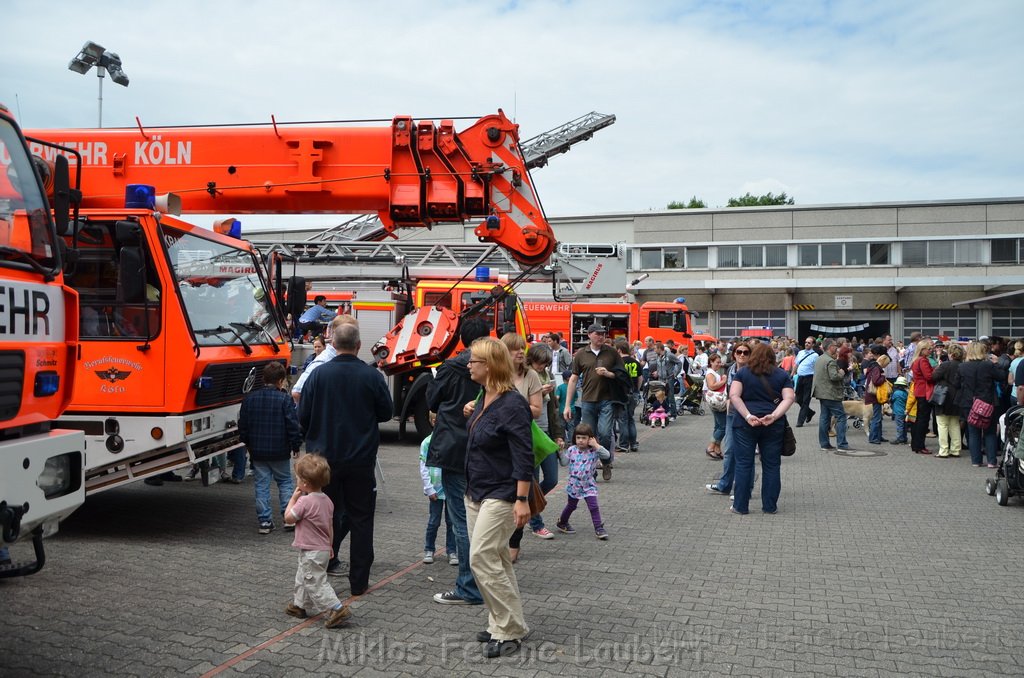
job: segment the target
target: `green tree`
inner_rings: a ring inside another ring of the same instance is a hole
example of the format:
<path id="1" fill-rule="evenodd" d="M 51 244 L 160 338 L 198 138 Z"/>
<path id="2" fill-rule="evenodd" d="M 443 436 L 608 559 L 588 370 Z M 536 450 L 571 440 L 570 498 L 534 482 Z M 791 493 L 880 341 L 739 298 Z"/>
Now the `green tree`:
<path id="1" fill-rule="evenodd" d="M 784 192 L 777 196 L 770 192 L 761 196 L 753 196 L 749 192 L 739 198 L 729 198 L 727 207 L 761 206 L 776 205 L 791 205 L 795 204 L 794 198 L 790 197 Z"/>
<path id="2" fill-rule="evenodd" d="M 684 203 L 679 201 L 673 201 L 668 204 L 667 209 L 683 209 L 706 208 L 706 204 L 702 199 L 698 199 L 696 196 L 692 196 L 688 203 Z"/>

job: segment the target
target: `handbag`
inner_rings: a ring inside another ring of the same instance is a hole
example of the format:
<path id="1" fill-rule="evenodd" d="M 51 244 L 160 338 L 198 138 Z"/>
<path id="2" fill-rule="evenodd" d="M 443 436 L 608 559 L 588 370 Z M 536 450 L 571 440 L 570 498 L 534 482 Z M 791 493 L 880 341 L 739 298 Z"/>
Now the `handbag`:
<path id="1" fill-rule="evenodd" d="M 794 456 L 796 449 L 796 443 L 795 434 L 790 425 L 787 417 L 783 415 L 782 420 L 784 423 L 783 444 L 781 452 L 781 456 Z M 764 375 L 759 375 L 763 385 L 768 392 L 772 393 L 773 391 Z M 781 394 L 776 392 L 776 396 L 773 402 L 776 404 L 781 401 Z"/>
<path id="2" fill-rule="evenodd" d="M 547 505 L 547 500 L 537 480 L 533 479 L 531 482 L 531 486 L 529 494 L 529 505 L 531 516 L 541 514 L 545 509 Z"/>
<path id="3" fill-rule="evenodd" d="M 558 444 L 549 437 L 539 426 L 535 420 L 531 420 L 531 427 L 532 439 L 534 458 L 534 465 L 539 466 L 547 457 L 556 452 L 559 448 Z"/>
<path id="4" fill-rule="evenodd" d="M 928 400 L 932 405 L 941 407 L 945 402 L 948 396 L 949 388 L 948 384 L 940 383 L 934 387 L 932 397 Z"/>
<path id="5" fill-rule="evenodd" d="M 968 424 L 976 427 L 980 429 L 987 429 L 991 423 L 991 419 L 994 409 L 994 405 L 979 398 L 974 398 L 967 419 Z"/>

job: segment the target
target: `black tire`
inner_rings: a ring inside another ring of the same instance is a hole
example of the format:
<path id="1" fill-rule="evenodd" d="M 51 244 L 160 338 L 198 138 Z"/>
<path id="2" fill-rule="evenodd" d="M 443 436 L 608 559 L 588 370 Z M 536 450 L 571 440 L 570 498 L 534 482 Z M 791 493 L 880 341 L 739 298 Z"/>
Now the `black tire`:
<path id="1" fill-rule="evenodd" d="M 996 487 L 996 480 L 991 478 L 986 480 L 985 488 L 986 492 L 989 496 L 994 496 Z"/>
<path id="2" fill-rule="evenodd" d="M 996 483 L 995 490 L 995 498 L 997 503 L 1001 506 L 1007 506 L 1009 499 L 1009 489 L 1006 481 L 1004 478 L 1000 478 Z"/>
<path id="3" fill-rule="evenodd" d="M 427 436 L 431 434 L 433 428 L 430 422 L 428 405 L 424 393 L 413 403 L 412 412 L 417 437 L 421 441 Z"/>

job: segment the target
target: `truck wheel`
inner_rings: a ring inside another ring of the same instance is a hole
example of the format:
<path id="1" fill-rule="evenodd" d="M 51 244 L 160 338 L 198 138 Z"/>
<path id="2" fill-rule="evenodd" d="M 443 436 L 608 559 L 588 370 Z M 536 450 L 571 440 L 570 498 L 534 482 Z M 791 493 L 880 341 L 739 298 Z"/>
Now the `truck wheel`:
<path id="1" fill-rule="evenodd" d="M 428 406 L 425 397 L 419 397 L 412 407 L 413 414 L 413 418 L 417 436 L 420 441 L 432 433 L 432 426 L 430 423 Z"/>

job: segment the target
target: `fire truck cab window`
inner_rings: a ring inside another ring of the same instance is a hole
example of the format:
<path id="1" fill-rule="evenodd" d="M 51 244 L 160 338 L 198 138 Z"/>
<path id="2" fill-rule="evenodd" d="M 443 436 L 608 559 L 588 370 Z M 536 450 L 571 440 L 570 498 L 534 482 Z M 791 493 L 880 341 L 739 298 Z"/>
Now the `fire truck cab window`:
<path id="1" fill-rule="evenodd" d="M 280 329 L 275 321 L 268 291 L 253 254 L 244 249 L 227 245 L 176 229 L 163 227 L 164 239 L 171 269 L 197 343 L 201 346 L 246 345 L 278 343 L 283 341 Z"/>
<path id="2" fill-rule="evenodd" d="M 651 311 L 649 315 L 649 326 L 653 328 L 673 328 L 675 324 L 675 314 L 671 311 Z"/>
<path id="3" fill-rule="evenodd" d="M 145 272 L 140 268 L 133 270 L 121 264 L 123 246 L 115 240 L 113 225 L 108 223 L 89 223 L 84 226 L 79 239 L 80 258 L 67 280 L 79 293 L 80 311 L 80 335 L 83 340 L 116 339 L 142 341 L 155 338 L 161 331 L 161 284 L 153 263 L 152 254 L 144 242 L 131 244 L 135 250 L 133 260 L 138 262 L 145 261 Z M 139 290 L 138 294 L 125 294 L 128 287 L 122 278 L 133 277 L 133 287 Z M 144 276 L 144 287 L 139 284 Z"/>

